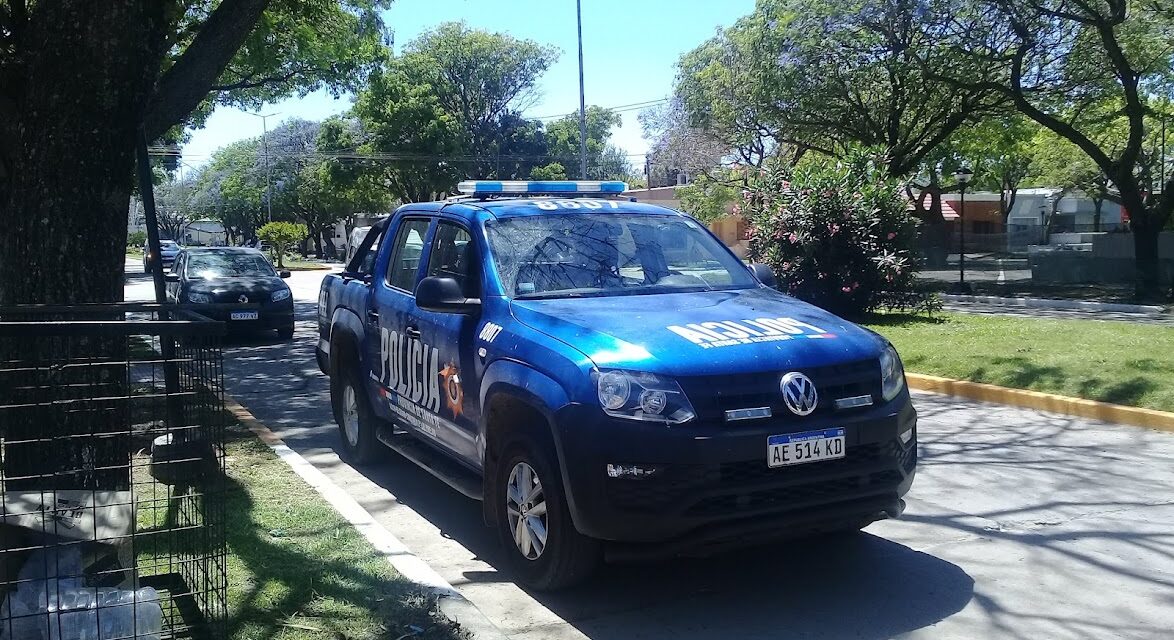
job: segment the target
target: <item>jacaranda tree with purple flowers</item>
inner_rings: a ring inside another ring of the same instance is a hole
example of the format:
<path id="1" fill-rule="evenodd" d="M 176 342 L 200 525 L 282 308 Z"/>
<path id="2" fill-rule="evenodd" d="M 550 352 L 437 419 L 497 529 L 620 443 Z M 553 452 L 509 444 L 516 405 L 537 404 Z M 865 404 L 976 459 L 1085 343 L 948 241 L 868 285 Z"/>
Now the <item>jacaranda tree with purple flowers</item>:
<path id="1" fill-rule="evenodd" d="M 914 248 L 916 223 L 907 210 L 907 202 L 901 195 L 899 185 L 865 156 L 838 159 L 822 156 L 808 158 L 796 167 L 769 164 L 762 169 L 750 170 L 741 208 L 749 223 L 749 259 L 772 266 L 782 291 L 843 316 L 854 316 L 883 307 L 907 308 L 915 297 L 914 274 L 919 262 Z"/>

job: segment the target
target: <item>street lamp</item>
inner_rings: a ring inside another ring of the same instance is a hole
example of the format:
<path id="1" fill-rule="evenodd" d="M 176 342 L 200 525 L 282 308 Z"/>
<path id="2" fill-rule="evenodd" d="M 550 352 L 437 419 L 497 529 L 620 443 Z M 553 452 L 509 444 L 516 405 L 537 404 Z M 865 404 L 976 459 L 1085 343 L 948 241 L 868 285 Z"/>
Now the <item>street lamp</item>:
<path id="1" fill-rule="evenodd" d="M 267 118 L 275 116 L 280 114 L 276 112 L 270 114 L 248 113 L 248 114 L 262 119 L 263 127 L 262 146 L 265 159 L 266 177 L 266 197 L 268 212 L 267 211 L 268 222 L 272 222 L 272 210 L 270 178 L 270 163 L 267 145 Z"/>
<path id="2" fill-rule="evenodd" d="M 587 132 L 585 110 L 584 65 L 581 10 L 581 0 L 576 1 L 578 48 L 579 78 L 579 94 L 580 99 L 579 112 L 580 146 L 580 179 L 587 180 Z"/>
<path id="3" fill-rule="evenodd" d="M 968 294 L 972 292 L 970 285 L 964 280 L 965 259 L 964 224 L 965 190 L 968 183 L 973 178 L 973 173 L 969 167 L 963 165 L 955 172 L 954 177 L 959 186 L 960 196 L 958 214 L 959 236 L 959 280 L 951 290 L 951 293 L 960 294 Z"/>

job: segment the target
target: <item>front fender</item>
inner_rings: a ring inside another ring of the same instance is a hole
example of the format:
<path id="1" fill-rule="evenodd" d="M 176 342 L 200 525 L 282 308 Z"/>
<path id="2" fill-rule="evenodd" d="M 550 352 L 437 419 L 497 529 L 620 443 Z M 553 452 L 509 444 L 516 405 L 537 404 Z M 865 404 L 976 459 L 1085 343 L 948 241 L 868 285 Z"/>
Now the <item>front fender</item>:
<path id="1" fill-rule="evenodd" d="M 488 407 L 496 394 L 506 394 L 526 404 L 544 416 L 549 433 L 554 446 L 563 486 L 572 520 L 576 519 L 578 511 L 574 490 L 568 474 L 568 466 L 565 462 L 567 454 L 560 429 L 556 425 L 556 413 L 573 404 L 565 388 L 554 379 L 532 368 L 518 362 L 509 360 L 499 360 L 490 364 L 484 373 L 481 395 L 481 407 Z M 486 522 L 491 522 L 493 517 L 489 507 L 490 503 L 488 494 L 483 502 Z M 484 431 L 487 426 L 483 421 L 481 428 L 483 432 L 480 440 L 484 448 L 488 438 Z M 489 457 L 482 450 L 482 459 L 488 463 Z M 492 474 L 491 467 L 487 463 L 486 471 Z"/>
<path id="2" fill-rule="evenodd" d="M 329 370 L 332 375 L 336 372 L 340 362 L 340 348 L 345 349 L 344 344 L 348 342 L 357 350 L 362 343 L 364 334 L 364 327 L 358 315 L 348 308 L 337 308 L 331 319 L 327 354 L 329 362 Z M 361 353 L 355 352 L 356 357 L 361 358 Z M 361 364 L 357 361 L 354 365 Z"/>

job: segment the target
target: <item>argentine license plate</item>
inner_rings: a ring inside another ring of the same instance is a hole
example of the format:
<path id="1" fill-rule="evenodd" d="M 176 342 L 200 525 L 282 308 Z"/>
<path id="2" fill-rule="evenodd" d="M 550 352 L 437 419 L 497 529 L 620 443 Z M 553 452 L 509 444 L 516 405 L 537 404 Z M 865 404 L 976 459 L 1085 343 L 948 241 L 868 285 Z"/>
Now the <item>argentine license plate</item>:
<path id="1" fill-rule="evenodd" d="M 259 319 L 259 312 L 255 311 L 241 311 L 237 312 L 230 312 L 230 320 L 255 320 Z"/>
<path id="2" fill-rule="evenodd" d="M 769 436 L 767 443 L 767 457 L 768 467 L 782 467 L 845 457 L 845 428 L 839 427 L 799 433 L 776 435 Z"/>

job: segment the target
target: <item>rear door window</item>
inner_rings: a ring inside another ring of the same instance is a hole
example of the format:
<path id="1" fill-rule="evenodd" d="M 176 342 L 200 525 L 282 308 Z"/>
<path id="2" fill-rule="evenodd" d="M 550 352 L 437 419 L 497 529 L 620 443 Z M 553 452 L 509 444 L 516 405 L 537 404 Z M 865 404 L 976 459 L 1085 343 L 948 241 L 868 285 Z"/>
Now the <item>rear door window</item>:
<path id="1" fill-rule="evenodd" d="M 388 266 L 386 281 L 389 286 L 414 294 L 414 290 L 420 265 L 420 261 L 427 232 L 431 221 L 427 219 L 406 219 L 400 226 L 396 236 L 391 259 Z"/>

